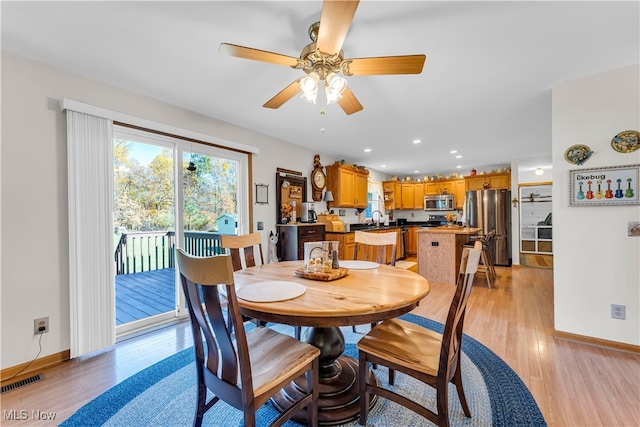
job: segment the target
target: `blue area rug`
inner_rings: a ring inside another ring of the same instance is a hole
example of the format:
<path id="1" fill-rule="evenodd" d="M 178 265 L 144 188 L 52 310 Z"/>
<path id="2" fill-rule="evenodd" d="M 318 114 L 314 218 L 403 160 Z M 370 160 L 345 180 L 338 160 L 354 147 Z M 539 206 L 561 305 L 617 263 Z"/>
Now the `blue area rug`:
<path id="1" fill-rule="evenodd" d="M 60 425 L 67 427 L 82 426 L 192 426 L 195 411 L 196 379 L 193 348 L 189 348 L 163 360 L 120 383 L 87 404 Z M 493 426 L 504 427 L 547 426 L 543 416 L 529 391 L 514 371 L 493 352 L 477 341 L 465 335 L 463 341 L 462 375 L 465 391 L 472 415 L 470 419 L 464 416 L 454 387 L 450 387 L 449 399 L 450 409 L 450 421 L 452 426 Z M 433 425 L 425 419 L 385 399 L 379 399 L 369 415 L 367 426 L 404 426 Z M 396 384 L 393 389 L 432 408 L 436 407 L 434 390 L 401 373 L 396 374 Z M 219 401 L 205 416 L 203 425 L 218 426 L 241 426 L 243 422 L 241 412 Z M 356 343 L 363 333 L 353 333 L 349 327 L 342 329 L 347 344 L 345 354 L 357 358 Z M 267 425 L 278 414 L 271 404 L 266 404 L 257 411 L 256 418 L 257 425 Z M 443 324 L 408 313 L 401 318 L 442 333 Z M 387 368 L 380 368 L 374 371 L 381 383 L 388 384 Z M 284 333 L 292 333 L 293 328 L 285 325 L 272 325 L 274 329 Z M 296 422 L 287 422 L 286 426 L 298 426 Z M 355 426 L 359 424 L 355 421 L 344 425 Z M 360 331 L 365 331 L 368 326 L 359 326 Z"/>

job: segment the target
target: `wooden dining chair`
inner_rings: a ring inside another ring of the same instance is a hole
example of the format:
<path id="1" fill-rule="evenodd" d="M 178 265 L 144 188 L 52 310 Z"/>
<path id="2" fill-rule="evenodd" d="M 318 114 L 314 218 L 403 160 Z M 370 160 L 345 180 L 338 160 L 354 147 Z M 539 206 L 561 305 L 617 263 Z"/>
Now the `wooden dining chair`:
<path id="1" fill-rule="evenodd" d="M 183 290 L 187 300 L 195 350 L 198 392 L 194 426 L 201 426 L 204 414 L 220 400 L 244 412 L 244 426 L 255 426 L 255 411 L 290 382 L 304 375 L 306 379 L 306 386 L 298 389 L 295 397 L 291 397 L 291 406 L 274 420 L 273 425 L 280 425 L 305 408 L 311 425 L 318 425 L 317 405 L 319 385 L 319 349 L 288 336 L 264 327 L 257 327 L 249 332 L 245 332 L 235 289 L 231 257 L 227 255 L 199 258 L 189 255 L 181 249 L 176 249 L 176 256 Z M 234 326 L 235 335 L 224 318 L 218 285 L 225 285 L 230 316 L 228 322 Z M 213 393 L 213 397 L 207 402 L 207 389 Z"/>
<path id="2" fill-rule="evenodd" d="M 377 233 L 371 232 L 355 231 L 354 240 L 354 260 L 363 260 L 376 262 L 380 264 L 387 264 L 395 266 L 396 262 L 397 242 L 397 238 L 398 232 L 393 232 Z M 352 328 L 353 332 L 357 332 L 355 324 Z M 372 322 L 371 327 L 373 328 L 376 324 Z M 389 258 L 389 250 L 391 250 L 391 254 Z"/>
<path id="3" fill-rule="evenodd" d="M 381 322 L 357 343 L 359 354 L 360 425 L 366 425 L 371 394 L 389 399 L 415 412 L 440 426 L 449 426 L 448 409 L 448 386 L 451 381 L 456 387 L 465 416 L 472 417 L 464 394 L 460 364 L 464 320 L 467 302 L 478 265 L 481 252 L 481 245 L 478 241 L 478 248 L 465 248 L 462 255 L 460 271 L 453 299 L 449 309 L 443 334 L 397 318 Z M 389 384 L 394 385 L 396 370 L 415 378 L 435 388 L 437 396 L 437 413 L 408 398 L 377 383 L 375 379 L 371 382 L 367 380 L 368 363 L 389 367 Z"/>
<path id="4" fill-rule="evenodd" d="M 395 266 L 397 249 L 397 240 L 398 232 L 388 232 L 382 233 L 355 231 L 354 240 L 354 260 L 365 260 Z M 391 249 L 391 254 L 389 258 L 389 249 Z"/>
<path id="5" fill-rule="evenodd" d="M 462 245 L 464 247 L 473 248 L 478 241 L 482 244 L 481 261 L 486 278 L 489 289 L 492 285 L 491 280 L 496 278 L 496 272 L 492 254 L 494 245 L 494 241 L 496 233 L 495 229 L 484 235 L 476 236 L 471 236 L 468 242 Z"/>
<path id="6" fill-rule="evenodd" d="M 260 233 L 255 232 L 245 235 L 221 235 L 221 244 L 223 249 L 227 249 L 230 253 L 234 272 L 247 268 L 265 264 L 264 260 Z M 265 323 L 249 317 L 243 316 L 244 321 L 251 321 L 259 326 L 265 326 Z M 301 337 L 301 326 L 295 326 L 295 336 L 299 341 Z"/>

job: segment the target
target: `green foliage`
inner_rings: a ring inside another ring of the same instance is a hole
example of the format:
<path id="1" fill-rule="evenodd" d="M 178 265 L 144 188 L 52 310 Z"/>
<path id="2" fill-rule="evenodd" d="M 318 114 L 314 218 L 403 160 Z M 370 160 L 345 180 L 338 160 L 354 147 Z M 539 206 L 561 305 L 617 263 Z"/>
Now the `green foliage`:
<path id="1" fill-rule="evenodd" d="M 133 145 L 138 143 L 114 138 L 114 226 L 124 227 L 129 231 L 144 231 L 171 230 L 175 229 L 174 206 L 173 151 L 165 147 L 147 166 L 143 165 L 131 154 Z M 237 197 L 238 165 L 236 161 L 195 154 L 186 154 L 182 160 L 184 202 L 185 230 L 202 231 L 217 231 L 216 219 L 224 213 L 233 214 L 237 213 Z M 190 161 L 196 165 L 196 170 L 192 172 L 186 169 Z"/>

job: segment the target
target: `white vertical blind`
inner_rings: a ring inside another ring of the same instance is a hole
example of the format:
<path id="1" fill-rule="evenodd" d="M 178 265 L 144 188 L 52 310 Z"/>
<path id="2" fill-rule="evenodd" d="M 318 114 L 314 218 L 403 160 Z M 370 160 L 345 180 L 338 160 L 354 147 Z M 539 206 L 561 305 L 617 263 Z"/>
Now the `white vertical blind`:
<path id="1" fill-rule="evenodd" d="M 111 346 L 115 341 L 115 287 L 114 283 L 115 267 L 113 257 L 113 165 L 112 120 L 67 110 L 68 191 L 69 217 L 70 306 L 71 322 L 70 353 L 73 358 Z"/>

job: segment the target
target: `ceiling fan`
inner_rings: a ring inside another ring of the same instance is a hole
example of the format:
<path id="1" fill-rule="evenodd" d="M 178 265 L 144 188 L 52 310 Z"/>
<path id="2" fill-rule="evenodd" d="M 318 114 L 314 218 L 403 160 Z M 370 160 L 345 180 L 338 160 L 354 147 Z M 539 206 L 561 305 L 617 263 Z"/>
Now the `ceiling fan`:
<path id="1" fill-rule="evenodd" d="M 358 5 L 360 1 L 324 0 L 320 21 L 310 25 L 309 34 L 312 42 L 303 49 L 299 58 L 257 49 L 222 42 L 219 48 L 220 53 L 236 57 L 289 66 L 295 69 L 300 69 L 309 75 L 295 80 L 263 105 L 266 108 L 277 109 L 300 92 L 306 100 L 315 103 L 318 95 L 323 106 L 336 101 L 347 115 L 361 111 L 363 107 L 353 93 L 347 86 L 344 78 L 340 77 L 339 73 L 348 76 L 402 74 L 421 74 L 426 57 L 425 54 L 344 59 L 342 46 Z"/>

